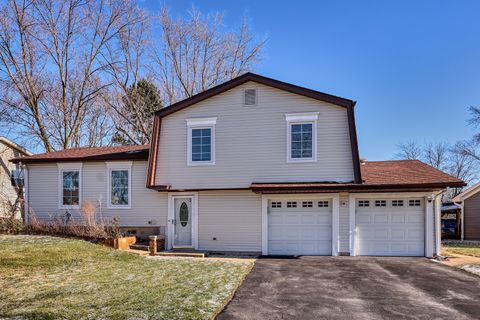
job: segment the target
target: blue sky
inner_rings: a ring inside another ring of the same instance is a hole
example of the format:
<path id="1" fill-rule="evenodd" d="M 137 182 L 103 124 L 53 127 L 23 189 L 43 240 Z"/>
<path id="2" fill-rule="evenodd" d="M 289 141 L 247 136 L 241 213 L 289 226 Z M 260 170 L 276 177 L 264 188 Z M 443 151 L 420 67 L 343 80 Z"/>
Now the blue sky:
<path id="1" fill-rule="evenodd" d="M 468 112 L 467 108 L 472 105 L 480 105 L 480 1 L 353 1 L 228 1 L 212 0 L 204 1 L 176 0 L 146 1 L 141 4 L 153 12 L 157 12 L 162 4 L 168 5 L 174 15 L 183 16 L 194 6 L 204 13 L 224 12 L 225 28 L 235 28 L 247 17 L 253 31 L 260 37 L 268 37 L 262 61 L 255 71 L 269 77 L 352 99 L 357 101 L 356 111 L 358 135 L 361 155 L 371 160 L 390 159 L 395 155 L 397 144 L 408 140 L 453 142 L 471 137 L 474 129 L 467 126 Z"/>

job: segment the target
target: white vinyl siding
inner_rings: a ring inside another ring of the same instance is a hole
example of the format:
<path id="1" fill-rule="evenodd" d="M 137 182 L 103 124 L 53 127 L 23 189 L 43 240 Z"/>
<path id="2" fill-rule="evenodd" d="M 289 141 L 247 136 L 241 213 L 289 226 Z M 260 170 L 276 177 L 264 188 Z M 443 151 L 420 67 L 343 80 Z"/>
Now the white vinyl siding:
<path id="1" fill-rule="evenodd" d="M 153 227 L 167 225 L 167 194 L 145 188 L 147 161 L 133 161 L 131 172 L 131 209 L 109 209 L 107 205 L 109 189 L 107 183 L 107 166 L 105 162 L 84 162 L 82 168 L 82 202 L 89 201 L 95 204 L 97 211 L 104 219 L 109 220 L 115 216 L 120 217 L 120 226 Z M 58 209 L 58 176 L 59 172 L 57 165 L 53 164 L 32 164 L 28 166 L 29 184 L 29 206 L 36 216 L 42 219 L 49 219 L 55 216 L 64 214 L 68 210 L 74 218 L 80 217 L 78 209 Z"/>
<path id="2" fill-rule="evenodd" d="M 250 82 L 164 117 L 162 121 L 157 162 L 156 185 L 169 185 L 175 189 L 216 188 L 248 188 L 252 182 L 269 182 L 350 181 L 354 179 L 346 108 L 254 83 Z M 287 128 L 285 114 L 318 112 L 317 129 L 317 162 L 301 163 L 287 163 Z M 203 118 L 216 116 L 215 135 L 215 166 L 189 166 L 185 158 L 187 150 L 187 131 L 185 127 L 186 119 Z M 257 106 L 253 108 L 242 107 L 243 89 L 253 87 L 257 88 Z"/>
<path id="3" fill-rule="evenodd" d="M 261 252 L 261 196 L 249 191 L 204 191 L 199 193 L 198 198 L 198 238 L 200 250 L 233 251 L 254 252 Z"/>

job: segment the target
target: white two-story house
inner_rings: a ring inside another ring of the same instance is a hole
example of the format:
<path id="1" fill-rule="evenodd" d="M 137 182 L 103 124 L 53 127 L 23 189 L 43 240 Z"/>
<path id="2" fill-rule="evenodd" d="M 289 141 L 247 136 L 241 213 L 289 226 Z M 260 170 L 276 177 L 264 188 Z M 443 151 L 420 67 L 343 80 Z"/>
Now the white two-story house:
<path id="1" fill-rule="evenodd" d="M 254 252 L 266 255 L 338 255 L 433 256 L 440 251 L 440 195 L 445 188 L 463 186 L 464 182 L 418 161 L 360 162 L 358 149 L 353 101 L 282 82 L 250 73 L 232 80 L 156 112 L 151 146 L 85 148 L 42 154 L 15 160 L 26 165 L 27 204 L 30 212 L 43 219 L 69 212 L 75 214 L 86 200 L 94 202 L 102 218 L 118 216 L 123 227 L 144 235 L 158 233 L 166 235 L 168 248 L 186 247 L 200 250 Z"/>

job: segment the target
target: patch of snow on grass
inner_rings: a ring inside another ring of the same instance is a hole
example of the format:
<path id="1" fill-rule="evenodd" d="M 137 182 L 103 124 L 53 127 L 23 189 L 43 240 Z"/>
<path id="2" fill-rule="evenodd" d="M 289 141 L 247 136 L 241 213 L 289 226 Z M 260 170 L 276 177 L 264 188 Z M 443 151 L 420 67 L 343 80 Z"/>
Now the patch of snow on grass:
<path id="1" fill-rule="evenodd" d="M 466 265 L 459 267 L 462 269 L 473 274 L 480 276 L 480 265 L 476 264 L 468 264 L 470 265 Z"/>

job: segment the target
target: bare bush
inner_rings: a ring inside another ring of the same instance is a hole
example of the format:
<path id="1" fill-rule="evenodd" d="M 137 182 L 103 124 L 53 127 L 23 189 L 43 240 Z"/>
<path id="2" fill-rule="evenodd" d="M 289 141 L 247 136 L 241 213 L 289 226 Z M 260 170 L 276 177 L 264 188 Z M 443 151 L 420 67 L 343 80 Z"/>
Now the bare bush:
<path id="1" fill-rule="evenodd" d="M 32 209 L 29 214 L 29 221 L 25 228 L 25 232 L 29 233 L 60 236 L 76 237 L 93 241 L 102 241 L 106 239 L 113 238 L 121 236 L 118 226 L 119 220 L 117 216 L 108 221 L 97 217 L 97 206 L 92 202 L 87 201 L 81 204 L 80 217 L 74 218 L 67 210 L 64 214 L 51 216 L 49 219 L 39 219 Z"/>

